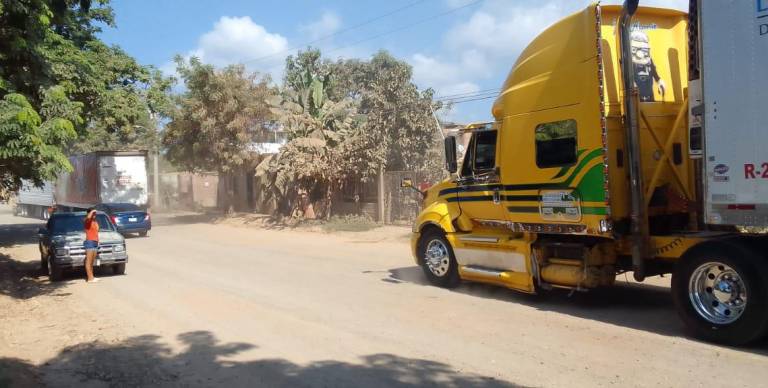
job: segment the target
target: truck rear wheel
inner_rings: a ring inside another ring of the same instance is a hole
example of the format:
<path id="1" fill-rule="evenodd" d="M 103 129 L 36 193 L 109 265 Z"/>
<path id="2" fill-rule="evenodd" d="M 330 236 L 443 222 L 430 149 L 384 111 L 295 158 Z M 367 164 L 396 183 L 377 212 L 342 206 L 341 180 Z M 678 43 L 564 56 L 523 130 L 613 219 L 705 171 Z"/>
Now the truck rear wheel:
<path id="1" fill-rule="evenodd" d="M 701 244 L 693 248 L 684 255 L 672 278 L 672 286 L 673 298 L 680 316 L 693 335 L 708 341 L 731 345 L 741 345 L 760 339 L 768 330 L 768 310 L 764 309 L 768 301 L 768 266 L 765 259 L 748 248 L 737 243 L 723 242 Z"/>
<path id="2" fill-rule="evenodd" d="M 454 288 L 460 284 L 460 278 L 458 272 L 458 266 L 454 255 L 453 250 L 442 231 L 431 228 L 424 232 L 421 237 L 419 247 L 419 257 L 421 266 L 426 276 L 432 284 L 438 286 L 446 288 Z"/>

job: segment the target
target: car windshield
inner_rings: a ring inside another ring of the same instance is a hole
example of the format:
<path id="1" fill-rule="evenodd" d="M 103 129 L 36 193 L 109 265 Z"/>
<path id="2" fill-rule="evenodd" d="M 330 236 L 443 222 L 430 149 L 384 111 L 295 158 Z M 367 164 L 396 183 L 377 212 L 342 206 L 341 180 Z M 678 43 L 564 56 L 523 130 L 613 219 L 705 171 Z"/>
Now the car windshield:
<path id="1" fill-rule="evenodd" d="M 109 204 L 105 206 L 111 211 L 114 212 L 138 211 L 141 210 L 137 205 L 128 203 L 118 203 L 116 204 Z"/>
<path id="2" fill-rule="evenodd" d="M 85 215 L 67 215 L 63 216 L 54 217 L 51 221 L 51 232 L 54 234 L 65 234 L 84 231 L 84 221 Z M 113 230 L 112 225 L 105 214 L 97 214 L 96 218 L 99 225 L 100 230 Z"/>

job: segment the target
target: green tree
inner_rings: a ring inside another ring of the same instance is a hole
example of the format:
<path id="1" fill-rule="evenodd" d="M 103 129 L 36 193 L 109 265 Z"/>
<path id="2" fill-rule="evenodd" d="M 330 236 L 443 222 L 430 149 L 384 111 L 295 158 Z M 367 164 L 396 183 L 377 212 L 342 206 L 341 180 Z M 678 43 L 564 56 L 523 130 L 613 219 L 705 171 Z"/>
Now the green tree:
<path id="1" fill-rule="evenodd" d="M 381 51 L 373 56 L 370 61 L 351 60 L 337 63 L 336 67 L 341 79 L 338 84 L 345 86 L 344 94 L 352 96 L 359 100 L 359 113 L 366 117 L 365 126 L 357 139 L 358 145 L 349 151 L 353 153 L 359 153 L 358 157 L 347 159 L 360 161 L 358 165 L 348 167 L 360 173 L 363 178 L 367 178 L 380 169 L 388 171 L 434 169 L 436 160 L 441 161 L 435 154 L 439 130 L 431 112 L 440 108 L 440 104 L 433 101 L 434 92 L 430 89 L 420 91 L 412 80 L 412 70 L 409 64 L 395 58 L 385 51 Z"/>
<path id="2" fill-rule="evenodd" d="M 286 70 L 281 99 L 275 105 L 275 112 L 289 135 L 289 141 L 278 154 L 260 164 L 257 173 L 282 215 L 294 214 L 300 206 L 299 194 L 307 194 L 320 216 L 329 217 L 332 199 L 345 182 L 369 180 L 382 169 L 403 169 L 422 170 L 426 168 L 439 169 L 440 160 L 436 129 L 431 109 L 440 107 L 432 101 L 432 90 L 421 91 L 413 84 L 411 68 L 405 63 L 384 52 L 378 53 L 370 61 L 352 60 L 333 63 L 323 60 L 318 50 L 309 50 L 286 60 Z"/>
<path id="3" fill-rule="evenodd" d="M 21 184 L 21 179 L 28 179 L 39 185 L 44 181 L 54 178 L 59 172 L 71 170 L 70 164 L 61 150 L 62 146 L 76 137 L 74 126 L 82 121 L 79 115 L 81 104 L 69 101 L 61 87 L 55 87 L 44 91 L 41 112 L 36 111 L 23 95 L 15 93 L 6 94 L 0 102 L 0 196 L 6 196 Z"/>
<path id="4" fill-rule="evenodd" d="M 114 15 L 108 0 L 0 0 L 0 97 L 6 101 L 5 109 L 10 112 L 16 106 L 24 105 L 24 112 L 30 109 L 42 116 L 41 124 L 47 122 L 51 110 L 77 108 L 77 114 L 68 114 L 68 119 L 78 139 L 67 138 L 66 143 L 48 144 L 72 152 L 133 147 L 145 148 L 157 143 L 156 129 L 157 116 L 166 114 L 170 106 L 168 96 L 172 80 L 161 76 L 158 71 L 141 65 L 119 48 L 106 45 L 97 38 L 101 26 L 114 27 Z M 40 177 L 31 169 L 11 169 L 10 165 L 4 165 L 0 169 L 5 182 L 18 182 L 22 179 L 36 179 Z M 55 158 L 42 158 L 51 161 L 51 165 L 39 166 L 40 161 L 30 153 L 26 162 L 17 153 L 15 167 L 25 164 L 46 170 L 64 169 L 67 165 L 55 163 Z M 16 116 L 6 113 L 0 126 L 33 129 L 35 120 L 14 121 Z M 59 108 L 44 105 L 56 91 Z M 31 151 L 40 144 L 15 145 Z M 21 137 L 18 141 L 33 141 L 36 137 Z M 21 95 L 28 106 L 22 104 Z"/>
<path id="5" fill-rule="evenodd" d="M 288 141 L 278 154 L 267 158 L 258 165 L 257 173 L 269 198 L 275 200 L 279 211 L 284 215 L 292 214 L 309 206 L 321 217 L 329 217 L 334 192 L 339 188 L 347 173 L 341 160 L 347 142 L 351 141 L 360 127 L 362 117 L 356 115 L 356 102 L 349 98 L 333 101 L 329 96 L 331 77 L 326 64 L 321 61 L 318 51 L 312 50 L 298 54 L 297 58 L 288 57 L 284 88 L 281 95 L 271 99 L 272 111 L 288 135 Z M 309 203 L 302 203 L 301 196 L 306 196 Z"/>
<path id="6" fill-rule="evenodd" d="M 228 172 L 244 165 L 251 160 L 252 153 L 249 147 L 255 135 L 272 116 L 266 100 L 273 92 L 269 85 L 269 77 L 255 73 L 249 74 L 242 65 L 233 65 L 217 71 L 213 66 L 201 63 L 197 58 L 192 58 L 187 62 L 177 55 L 178 72 L 186 87 L 186 91 L 177 98 L 178 109 L 166 127 L 163 138 L 163 143 L 167 148 L 167 155 L 174 164 L 188 171 L 211 171 Z"/>

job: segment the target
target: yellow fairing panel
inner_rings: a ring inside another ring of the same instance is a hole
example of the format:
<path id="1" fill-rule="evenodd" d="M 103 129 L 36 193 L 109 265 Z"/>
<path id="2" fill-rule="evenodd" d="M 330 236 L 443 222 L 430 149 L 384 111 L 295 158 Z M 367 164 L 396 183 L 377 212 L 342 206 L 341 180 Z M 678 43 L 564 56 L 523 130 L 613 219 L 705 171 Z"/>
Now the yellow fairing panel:
<path id="1" fill-rule="evenodd" d="M 649 204 L 655 190 L 664 187 L 669 189 L 672 201 L 684 204 L 675 209 L 652 209 L 651 213 L 685 212 L 685 203 L 693 200 L 693 169 L 688 155 L 687 138 L 687 90 L 688 86 L 687 17 L 684 13 L 672 10 L 640 7 L 633 18 L 632 31 L 633 66 L 639 97 L 642 167 L 646 200 Z M 621 120 L 623 112 L 621 78 L 616 22 L 622 8 L 615 6 L 602 6 L 601 44 L 604 72 L 604 93 L 607 122 L 611 201 L 612 217 L 619 219 L 627 217 L 629 212 L 629 197 L 626 165 L 626 151 L 624 129 Z"/>
<path id="2" fill-rule="evenodd" d="M 501 124 L 498 153 L 508 221 L 514 229 L 527 232 L 585 234 L 611 236 L 600 227 L 611 215 L 607 187 L 607 176 L 601 88 L 601 64 L 599 48 L 599 8 L 593 5 L 554 24 L 537 37 L 522 53 L 503 85 L 502 92 L 494 104 L 493 114 Z M 575 157 L 561 164 L 541 166 L 537 159 L 537 127 L 548 123 L 575 121 L 576 133 Z"/>

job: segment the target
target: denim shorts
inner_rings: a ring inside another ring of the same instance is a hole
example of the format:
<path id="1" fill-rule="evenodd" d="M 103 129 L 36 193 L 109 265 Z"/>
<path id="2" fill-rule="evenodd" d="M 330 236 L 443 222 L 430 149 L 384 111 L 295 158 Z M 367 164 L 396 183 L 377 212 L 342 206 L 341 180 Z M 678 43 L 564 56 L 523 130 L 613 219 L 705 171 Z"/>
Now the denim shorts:
<path id="1" fill-rule="evenodd" d="M 98 241 L 90 240 L 86 240 L 84 243 L 85 250 L 88 251 L 97 251 L 98 249 Z"/>

